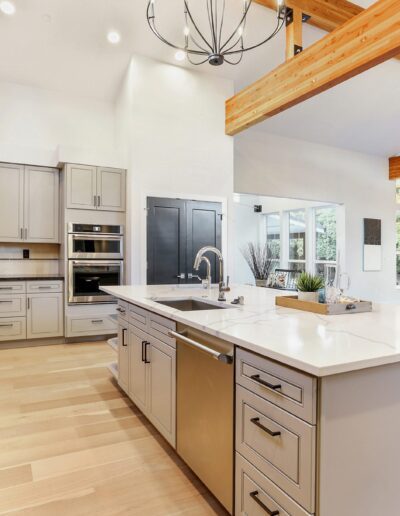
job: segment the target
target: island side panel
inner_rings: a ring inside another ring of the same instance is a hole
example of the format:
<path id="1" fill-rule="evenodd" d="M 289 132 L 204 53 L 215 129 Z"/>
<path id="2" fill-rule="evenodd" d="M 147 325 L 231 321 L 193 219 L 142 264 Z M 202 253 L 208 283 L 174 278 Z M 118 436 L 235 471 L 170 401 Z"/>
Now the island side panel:
<path id="1" fill-rule="evenodd" d="M 399 474 L 400 462 L 400 364 L 393 364 L 322 378 L 320 382 L 319 458 L 318 516 L 375 516 L 379 514 L 399 514 L 400 500 Z"/>

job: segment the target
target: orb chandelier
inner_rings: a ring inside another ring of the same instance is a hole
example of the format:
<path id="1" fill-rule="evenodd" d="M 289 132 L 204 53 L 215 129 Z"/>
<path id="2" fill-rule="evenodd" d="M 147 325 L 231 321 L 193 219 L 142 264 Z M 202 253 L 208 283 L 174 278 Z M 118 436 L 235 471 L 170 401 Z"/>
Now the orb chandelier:
<path id="1" fill-rule="evenodd" d="M 183 52 L 191 64 L 200 65 L 207 62 L 211 65 L 218 66 L 225 62 L 234 65 L 238 64 L 242 59 L 244 52 L 257 48 L 268 42 L 278 33 L 285 23 L 286 9 L 283 0 L 278 0 L 276 25 L 271 33 L 267 35 L 260 41 L 253 44 L 245 45 L 245 29 L 248 16 L 253 0 L 242 0 L 242 6 L 238 8 L 237 22 L 231 29 L 227 30 L 225 21 L 226 9 L 225 3 L 232 4 L 232 0 L 194 0 L 198 9 L 200 4 L 204 12 L 207 29 L 202 29 L 199 19 L 195 15 L 189 0 L 183 0 L 183 31 L 182 36 L 183 44 L 171 42 L 159 32 L 156 22 L 157 0 L 149 0 L 147 8 L 147 21 L 152 31 L 163 43 Z"/>

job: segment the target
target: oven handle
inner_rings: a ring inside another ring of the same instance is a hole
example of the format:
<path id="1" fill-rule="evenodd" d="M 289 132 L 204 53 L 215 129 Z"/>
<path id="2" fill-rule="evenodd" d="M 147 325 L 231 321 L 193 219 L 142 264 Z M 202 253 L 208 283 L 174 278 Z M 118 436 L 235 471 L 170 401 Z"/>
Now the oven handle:
<path id="1" fill-rule="evenodd" d="M 108 234 L 71 234 L 73 240 L 121 240 L 123 239 L 123 235 Z"/>
<path id="2" fill-rule="evenodd" d="M 70 260 L 73 264 L 88 265 L 120 265 L 122 268 L 123 262 L 123 260 L 106 260 L 108 259 L 100 260 L 78 260 L 72 259 L 74 260 Z"/>

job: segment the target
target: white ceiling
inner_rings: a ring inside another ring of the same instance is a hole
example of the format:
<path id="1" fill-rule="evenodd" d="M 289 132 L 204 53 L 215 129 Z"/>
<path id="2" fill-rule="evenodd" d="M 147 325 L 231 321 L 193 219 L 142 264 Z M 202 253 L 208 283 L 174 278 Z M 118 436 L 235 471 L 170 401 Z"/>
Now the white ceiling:
<path id="1" fill-rule="evenodd" d="M 149 30 L 145 16 L 147 0 L 14 0 L 18 12 L 11 17 L 0 14 L 0 80 L 4 80 L 72 93 L 110 101 L 115 97 L 132 53 L 137 53 L 175 64 L 174 51 L 160 42 Z M 400 153 L 400 61 L 392 60 L 329 91 L 259 125 L 258 129 L 376 154 L 389 155 Z M 244 56 L 242 64 L 235 66 L 226 65 L 215 69 L 206 64 L 195 69 L 233 79 L 237 90 L 259 78 L 284 60 L 284 31 L 266 45 Z M 275 20 L 274 12 L 254 4 L 252 17 L 247 27 L 254 39 L 270 32 Z M 165 26 L 170 28 L 168 35 L 181 37 L 182 31 L 181 9 L 181 0 L 168 0 L 168 9 L 165 13 Z M 323 32 L 307 25 L 305 29 L 305 47 L 322 36 Z M 116 28 L 122 35 L 122 42 L 114 47 L 106 41 L 106 32 Z M 233 13 L 227 12 L 227 27 L 234 20 Z M 358 0 L 361 5 L 368 6 L 373 0 Z M 243 0 L 230 0 L 240 5 Z"/>

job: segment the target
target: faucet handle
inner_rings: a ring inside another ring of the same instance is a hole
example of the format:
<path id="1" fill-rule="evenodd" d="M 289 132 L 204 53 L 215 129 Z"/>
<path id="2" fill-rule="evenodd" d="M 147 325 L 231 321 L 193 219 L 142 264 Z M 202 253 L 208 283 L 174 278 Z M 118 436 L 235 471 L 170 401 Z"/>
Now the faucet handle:
<path id="1" fill-rule="evenodd" d="M 229 292 L 230 290 L 229 284 L 230 280 L 230 276 L 228 274 L 226 284 L 223 282 L 222 283 L 222 290 L 225 292 Z"/>

